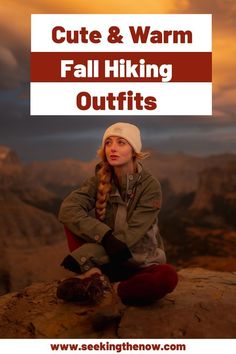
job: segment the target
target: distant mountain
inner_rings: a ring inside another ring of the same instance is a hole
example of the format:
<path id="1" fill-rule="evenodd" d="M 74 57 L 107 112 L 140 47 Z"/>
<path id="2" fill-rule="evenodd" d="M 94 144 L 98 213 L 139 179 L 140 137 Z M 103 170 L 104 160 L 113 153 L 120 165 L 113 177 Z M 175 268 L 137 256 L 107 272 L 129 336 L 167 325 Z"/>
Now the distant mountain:
<path id="1" fill-rule="evenodd" d="M 33 280 L 37 278 L 41 280 L 47 279 L 47 273 L 51 280 L 53 276 L 53 271 L 48 272 L 47 268 L 54 269 L 54 275 L 60 271 L 59 266 L 60 258 L 56 264 L 49 259 L 56 259 L 54 249 L 58 249 L 57 245 L 65 239 L 62 225 L 59 224 L 56 216 L 52 212 L 55 208 L 55 204 L 58 200 L 57 196 L 46 188 L 35 183 L 31 184 L 25 171 L 25 167 L 20 161 L 16 153 L 5 147 L 0 146 L 0 151 L 0 224 L 0 244 L 1 248 L 0 255 L 0 273 L 1 277 L 0 286 L 0 293 L 15 290 L 28 285 Z M 47 259 L 47 253 L 52 255 L 48 258 L 51 263 L 45 264 L 43 258 Z M 64 252 L 67 252 L 65 243 L 63 244 Z M 59 250 L 58 253 L 63 257 L 63 252 Z M 43 255 L 40 250 L 45 250 Z M 31 266 L 28 260 L 31 259 Z"/>
<path id="2" fill-rule="evenodd" d="M 202 171 L 199 175 L 199 182 L 194 201 L 191 207 L 192 210 L 205 210 L 211 212 L 224 218 L 227 223 L 231 224 L 236 226 L 236 220 L 235 216 L 236 206 L 236 161 L 232 162 L 234 163 L 230 163 L 223 165 L 225 166 L 220 165 L 217 167 L 208 168 Z"/>
<path id="3" fill-rule="evenodd" d="M 19 156 L 10 148 L 6 146 L 0 145 L 0 167 L 5 166 L 9 166 L 14 165 L 14 166 L 22 164 L 20 162 Z"/>
<path id="4" fill-rule="evenodd" d="M 158 153 L 154 151 L 151 151 L 151 156 L 147 159 L 142 162 L 155 176 L 161 180 L 167 178 L 170 182 L 173 189 L 175 193 L 188 192 L 196 191 L 198 184 L 198 174 L 202 171 L 207 168 L 216 167 L 220 166 L 224 168 L 232 164 L 236 164 L 236 155 L 232 154 L 225 154 L 213 156 L 203 157 L 194 156 L 183 154 L 184 153 L 168 154 Z"/>
<path id="5" fill-rule="evenodd" d="M 147 168 L 160 180 L 168 179 L 174 192 L 177 193 L 186 193 L 196 191 L 198 184 L 198 174 L 206 168 L 222 166 L 222 167 L 236 163 L 236 155 L 231 154 L 227 154 L 205 157 L 200 157 L 183 154 L 184 153 L 168 154 L 158 153 L 152 150 L 150 157 L 140 162 Z M 85 162 L 72 159 L 61 160 L 46 162 L 35 162 L 25 166 L 24 170 L 29 182 L 42 185 L 62 196 L 83 183 L 85 179 L 94 174 L 94 169 L 99 160 L 95 159 L 89 162 Z"/>
<path id="6" fill-rule="evenodd" d="M 167 244 L 171 258 L 175 259 L 179 265 L 194 265 L 206 267 L 217 270 L 236 270 L 236 235 L 235 231 L 236 221 L 235 217 L 236 205 L 236 157 L 232 155 L 224 155 L 212 158 L 208 157 L 205 162 L 205 168 L 197 174 L 198 180 L 197 186 L 195 191 L 186 193 L 165 194 L 169 197 L 164 204 L 160 219 L 161 229 L 167 240 Z"/>
<path id="7" fill-rule="evenodd" d="M 94 165 L 96 164 L 95 160 L 87 163 L 78 160 L 68 159 L 63 160 L 54 161 L 46 162 L 35 162 L 25 166 L 24 171 L 25 176 L 27 176 L 27 180 L 28 184 L 33 185 L 39 185 L 43 186 L 49 190 L 53 192 L 57 193 L 58 196 L 63 197 L 73 189 L 79 186 L 88 177 L 89 177 L 94 169 Z"/>
<path id="8" fill-rule="evenodd" d="M 4 241 L 4 245 L 7 247 L 13 247 L 20 248 L 52 244 L 58 241 L 58 233 L 61 233 L 62 229 L 55 216 L 52 214 L 39 209 L 20 200 L 18 196 L 4 189 L 0 189 L 0 197 L 1 201 L 0 210 L 0 221 L 1 237 Z"/>

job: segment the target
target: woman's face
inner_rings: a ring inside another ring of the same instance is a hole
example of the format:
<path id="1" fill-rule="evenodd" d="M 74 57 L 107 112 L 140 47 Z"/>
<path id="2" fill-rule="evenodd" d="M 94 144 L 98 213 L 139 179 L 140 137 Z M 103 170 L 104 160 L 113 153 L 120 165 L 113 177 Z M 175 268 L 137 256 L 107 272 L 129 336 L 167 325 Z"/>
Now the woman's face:
<path id="1" fill-rule="evenodd" d="M 128 141 L 123 138 L 115 136 L 110 136 L 112 137 L 107 138 L 105 142 L 105 153 L 109 164 L 114 167 L 123 166 L 133 165 L 133 150 L 131 146 L 128 142 Z"/>

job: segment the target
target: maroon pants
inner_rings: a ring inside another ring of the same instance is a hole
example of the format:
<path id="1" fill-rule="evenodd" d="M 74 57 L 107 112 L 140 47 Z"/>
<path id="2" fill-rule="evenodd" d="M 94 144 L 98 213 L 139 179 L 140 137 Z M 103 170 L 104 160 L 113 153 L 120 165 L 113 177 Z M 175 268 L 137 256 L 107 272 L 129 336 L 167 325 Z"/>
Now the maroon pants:
<path id="1" fill-rule="evenodd" d="M 136 304 L 150 303 L 165 296 L 168 293 L 172 292 L 175 288 L 178 281 L 178 277 L 174 267 L 168 264 L 163 264 L 161 265 L 153 265 L 143 268 L 137 273 L 129 278 L 120 282 L 117 290 L 119 296 L 124 303 L 131 304 L 138 303 Z"/>

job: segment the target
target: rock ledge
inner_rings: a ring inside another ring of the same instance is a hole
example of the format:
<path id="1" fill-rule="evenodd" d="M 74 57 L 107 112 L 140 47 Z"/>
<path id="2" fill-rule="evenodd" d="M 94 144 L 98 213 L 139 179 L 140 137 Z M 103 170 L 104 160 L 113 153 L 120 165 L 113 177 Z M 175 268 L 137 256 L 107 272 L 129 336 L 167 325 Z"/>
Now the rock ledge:
<path id="1" fill-rule="evenodd" d="M 58 281 L 34 284 L 19 293 L 11 293 L 0 297 L 0 338 L 7 338 L 235 338 L 236 330 L 236 306 L 235 301 L 236 287 L 236 273 L 210 271 L 199 268 L 187 268 L 179 271 L 179 283 L 175 291 L 153 305 L 143 307 L 125 306 L 120 303 L 114 292 L 107 293 L 102 303 L 96 306 L 84 306 L 74 303 L 65 303 L 55 297 Z M 99 318 L 102 319 L 99 325 Z"/>

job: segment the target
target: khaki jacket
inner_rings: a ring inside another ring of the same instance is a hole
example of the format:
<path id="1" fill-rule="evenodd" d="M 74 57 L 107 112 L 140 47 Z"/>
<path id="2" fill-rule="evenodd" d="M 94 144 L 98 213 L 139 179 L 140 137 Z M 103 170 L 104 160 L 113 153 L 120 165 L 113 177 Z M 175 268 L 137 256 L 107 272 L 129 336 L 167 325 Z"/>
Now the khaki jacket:
<path id="1" fill-rule="evenodd" d="M 65 225 L 75 234 L 87 242 L 76 250 L 72 252 L 72 256 L 78 261 L 83 272 L 93 267 L 110 262 L 109 259 L 101 243 L 101 241 L 106 232 L 112 229 L 115 236 L 129 247 L 133 257 L 131 261 L 142 267 L 155 263 L 165 263 L 166 259 L 162 239 L 159 233 L 157 219 L 161 204 L 161 189 L 160 184 L 148 171 L 143 168 L 141 164 L 138 164 L 138 172 L 133 174 L 127 175 L 123 178 L 120 193 L 113 181 L 112 188 L 107 204 L 105 220 L 102 222 L 95 218 L 94 213 L 98 183 L 98 178 L 96 174 L 85 182 L 82 187 L 74 191 L 66 197 L 61 206 L 59 213 L 59 221 Z"/>

